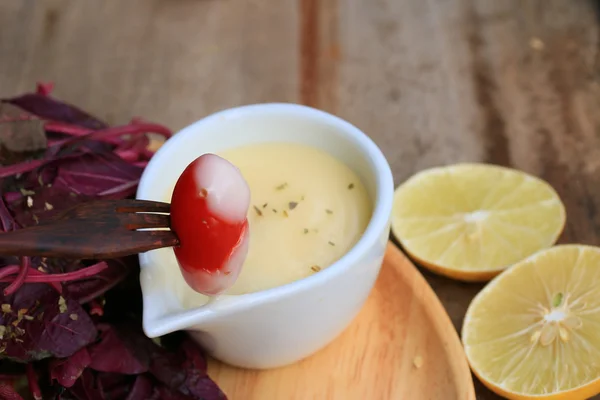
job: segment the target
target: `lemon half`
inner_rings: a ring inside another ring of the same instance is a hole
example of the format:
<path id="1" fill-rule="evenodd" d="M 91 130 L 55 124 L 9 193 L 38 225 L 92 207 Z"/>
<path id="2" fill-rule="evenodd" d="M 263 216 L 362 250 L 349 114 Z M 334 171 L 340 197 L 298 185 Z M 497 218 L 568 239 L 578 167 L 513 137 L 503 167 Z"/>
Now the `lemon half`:
<path id="1" fill-rule="evenodd" d="M 410 255 L 424 266 L 440 274 L 464 281 L 482 281 L 490 279 L 511 265 L 538 251 L 554 244 L 564 228 L 565 220 L 565 207 L 555 190 L 545 181 L 517 170 L 486 164 L 458 164 L 433 168 L 415 174 L 395 190 L 391 228 L 394 235 Z"/>
<path id="2" fill-rule="evenodd" d="M 515 265 L 495 278 L 474 298 L 467 311 L 462 330 L 462 339 L 468 360 L 474 373 L 488 388 L 509 399 L 586 399 L 600 392 L 600 248 L 580 245 L 560 245 L 540 252 Z"/>

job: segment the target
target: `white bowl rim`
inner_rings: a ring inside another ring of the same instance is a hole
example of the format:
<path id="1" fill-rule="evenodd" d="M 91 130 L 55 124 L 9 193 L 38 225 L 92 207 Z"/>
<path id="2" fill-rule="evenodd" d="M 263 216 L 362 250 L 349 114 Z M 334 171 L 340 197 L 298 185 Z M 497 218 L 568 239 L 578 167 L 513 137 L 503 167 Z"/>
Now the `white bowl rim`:
<path id="1" fill-rule="evenodd" d="M 229 119 L 259 114 L 272 115 L 282 114 L 302 117 L 312 120 L 319 120 L 336 128 L 342 135 L 355 144 L 366 157 L 376 176 L 376 192 L 373 201 L 373 211 L 367 227 L 355 245 L 336 261 L 318 273 L 286 284 L 256 292 L 245 294 L 223 296 L 229 298 L 244 298 L 243 302 L 237 302 L 235 307 L 223 307 L 222 312 L 227 314 L 231 311 L 239 311 L 240 307 L 245 308 L 274 299 L 299 293 L 330 280 L 343 273 L 358 259 L 375 245 L 388 224 L 392 210 L 394 185 L 391 169 L 382 151 L 371 138 L 351 123 L 337 116 L 315 108 L 295 103 L 269 102 L 237 106 L 212 113 L 179 130 L 159 148 L 142 173 L 135 198 L 145 199 L 152 184 L 152 177 L 158 174 L 163 164 L 168 163 L 168 157 L 187 136 L 194 135 L 203 125 L 211 123 L 216 119 Z M 173 316 L 180 322 L 161 320 L 161 324 L 180 326 L 184 321 L 192 322 L 196 313 L 206 311 L 207 305 L 185 311 Z M 143 254 L 140 254 L 141 269 L 144 270 Z M 208 315 L 208 320 L 217 315 Z M 144 317 L 144 326 L 148 322 Z"/>

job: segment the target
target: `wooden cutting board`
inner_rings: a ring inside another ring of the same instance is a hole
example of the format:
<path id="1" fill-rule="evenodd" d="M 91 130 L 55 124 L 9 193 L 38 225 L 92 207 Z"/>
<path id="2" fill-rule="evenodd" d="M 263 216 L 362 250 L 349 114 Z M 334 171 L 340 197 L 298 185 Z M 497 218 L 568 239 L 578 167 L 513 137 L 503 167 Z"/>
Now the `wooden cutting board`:
<path id="1" fill-rule="evenodd" d="M 209 374 L 232 400 L 365 400 L 406 400 L 475 400 L 475 394 L 472 379 L 458 335 L 442 305 L 421 274 L 396 246 L 390 242 L 379 278 L 366 304 L 352 324 L 336 340 L 316 354 L 298 363 L 285 367 L 271 370 L 255 371 L 234 368 L 214 360 L 209 360 Z"/>

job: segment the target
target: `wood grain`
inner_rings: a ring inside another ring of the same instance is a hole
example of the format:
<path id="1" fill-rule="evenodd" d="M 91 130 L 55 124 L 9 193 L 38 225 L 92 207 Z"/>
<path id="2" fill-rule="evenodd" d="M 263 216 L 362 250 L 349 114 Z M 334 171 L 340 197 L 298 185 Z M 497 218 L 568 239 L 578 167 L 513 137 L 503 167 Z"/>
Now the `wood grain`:
<path id="1" fill-rule="evenodd" d="M 390 243 L 387 250 L 383 267 L 374 289 L 361 312 L 346 331 L 327 347 L 307 359 L 287 367 L 263 371 L 240 370 L 212 360 L 209 364 L 209 373 L 231 399 L 258 400 L 276 400 L 280 399 L 299 400 L 317 399 L 322 400 L 405 399 L 475 400 L 475 395 L 471 375 L 457 334 L 443 307 L 423 277 L 399 249 Z"/>
<path id="2" fill-rule="evenodd" d="M 7 96 L 30 90 L 37 80 L 54 80 L 58 97 L 77 104 L 114 124 L 138 116 L 155 120 L 176 130 L 211 112 L 235 105 L 268 101 L 303 102 L 338 114 L 367 132 L 383 150 L 392 167 L 397 185 L 422 168 L 461 161 L 485 161 L 514 166 L 548 180 L 559 192 L 567 206 L 567 227 L 560 241 L 600 244 L 600 50 L 597 1 L 583 0 L 280 0 L 143 0 L 88 2 L 69 0 L 47 0 L 43 2 L 0 0 L 0 94 Z M 460 328 L 468 302 L 482 286 L 454 282 L 422 271 L 450 314 L 455 327 Z M 489 400 L 498 398 L 478 385 L 477 399 Z"/>

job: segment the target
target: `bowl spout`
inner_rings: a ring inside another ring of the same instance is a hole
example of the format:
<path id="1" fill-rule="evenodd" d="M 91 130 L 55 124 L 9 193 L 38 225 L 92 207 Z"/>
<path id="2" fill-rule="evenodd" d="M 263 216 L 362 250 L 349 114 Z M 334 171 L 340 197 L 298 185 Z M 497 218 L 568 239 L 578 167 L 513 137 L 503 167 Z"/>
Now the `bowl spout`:
<path id="1" fill-rule="evenodd" d="M 175 307 L 168 308 L 168 302 L 163 301 L 167 296 L 155 296 L 154 298 L 144 295 L 144 309 L 143 328 L 146 335 L 152 338 L 162 336 L 180 330 L 210 333 L 212 327 L 220 326 L 222 322 L 240 312 L 244 305 L 244 296 L 232 296 L 224 295 L 216 297 L 207 297 L 205 302 L 195 307 L 185 308 L 180 304 Z"/>

